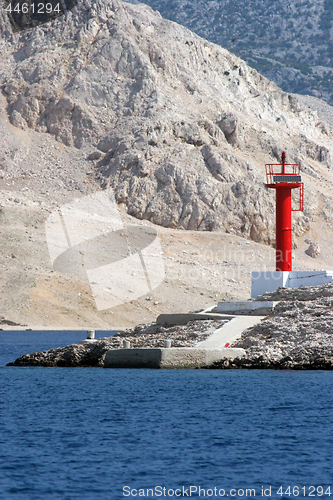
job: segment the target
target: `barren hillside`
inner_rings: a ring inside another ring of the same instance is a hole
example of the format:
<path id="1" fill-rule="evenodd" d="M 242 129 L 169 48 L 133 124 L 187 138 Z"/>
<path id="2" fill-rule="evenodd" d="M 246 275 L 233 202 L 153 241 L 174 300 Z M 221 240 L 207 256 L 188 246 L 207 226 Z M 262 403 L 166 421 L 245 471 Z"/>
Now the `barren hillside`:
<path id="1" fill-rule="evenodd" d="M 249 272 L 255 266 L 274 268 L 274 237 L 274 195 L 264 187 L 264 164 L 276 162 L 285 149 L 289 162 L 301 162 L 306 194 L 306 212 L 295 215 L 296 266 L 306 268 L 329 268 L 333 208 L 331 162 L 333 144 L 331 127 L 294 95 L 287 94 L 226 50 L 200 38 L 181 26 L 166 20 L 146 6 L 126 4 L 116 0 L 83 0 L 63 17 L 15 35 L 3 12 L 1 22 L 1 136 L 0 163 L 1 211 L 1 315 L 7 320 L 37 326 L 114 327 L 153 319 L 159 311 L 193 309 L 214 303 L 217 297 L 249 297 Z M 158 224 L 166 265 L 166 281 L 149 296 L 108 311 L 97 312 L 89 285 L 75 277 L 52 271 L 45 238 L 45 220 L 55 207 L 109 186 L 113 188 L 118 206 L 126 221 L 135 216 L 143 225 Z M 316 261 L 304 255 L 305 239 L 319 240 L 322 256 Z"/>

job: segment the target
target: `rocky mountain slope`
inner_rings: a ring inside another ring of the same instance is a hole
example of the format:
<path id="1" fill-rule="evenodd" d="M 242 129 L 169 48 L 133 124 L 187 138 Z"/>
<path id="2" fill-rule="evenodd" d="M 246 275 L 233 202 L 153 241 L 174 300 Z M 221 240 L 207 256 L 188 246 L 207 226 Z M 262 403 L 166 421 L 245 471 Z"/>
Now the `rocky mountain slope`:
<path id="1" fill-rule="evenodd" d="M 199 35 L 226 48 L 243 59 L 251 66 L 275 82 L 286 91 L 317 96 L 333 104 L 332 82 L 333 74 L 333 41 L 332 30 L 333 12 L 332 3 L 328 0 L 318 0 L 314 2 L 307 0 L 296 0 L 267 2 L 262 0 L 254 0 L 250 2 L 243 0 L 219 0 L 207 2 L 203 0 L 144 0 L 146 4 L 157 10 L 165 17 L 189 28 Z M 140 2 L 133 0 L 133 4 Z"/>
<path id="2" fill-rule="evenodd" d="M 78 148 L 95 147 L 96 170 L 115 190 L 117 204 L 125 204 L 129 214 L 167 227 L 206 230 L 223 229 L 258 241 L 272 243 L 272 193 L 266 194 L 262 182 L 263 163 L 276 161 L 285 148 L 290 162 L 302 162 L 304 171 L 319 181 L 331 163 L 332 136 L 330 130 L 293 96 L 285 93 L 224 49 L 206 42 L 184 28 L 164 20 L 147 7 L 121 3 L 117 0 L 104 3 L 86 0 L 54 22 L 34 28 L 3 42 L 1 82 L 10 121 L 15 127 L 51 134 L 61 143 Z"/>
<path id="3" fill-rule="evenodd" d="M 45 241 L 44 222 L 51 210 L 60 204 L 107 186 L 113 187 L 119 210 L 148 224 L 162 225 L 169 231 L 180 229 L 206 231 L 217 230 L 242 238 L 265 244 L 274 244 L 274 195 L 264 187 L 264 163 L 275 163 L 285 149 L 289 162 L 301 162 L 306 193 L 306 211 L 295 216 L 295 239 L 305 234 L 325 247 L 331 231 L 333 208 L 331 163 L 333 142 L 331 127 L 292 94 L 287 94 L 226 50 L 202 39 L 185 28 L 166 20 L 146 6 L 123 3 L 118 0 L 83 0 L 64 16 L 23 32 L 13 33 L 5 12 L 1 12 L 0 27 L 1 139 L 0 178 L 2 212 L 3 282 L 4 291 L 10 283 L 12 299 L 4 294 L 3 316 L 8 319 L 7 307 L 17 322 L 19 305 L 28 300 L 30 310 L 51 304 L 52 324 L 56 323 L 59 312 L 76 324 L 81 320 L 75 309 L 85 304 L 85 325 L 97 316 L 85 285 L 66 276 L 52 274 Z M 200 255 L 210 239 L 206 237 L 196 255 Z M 259 254 L 273 253 L 272 249 L 262 247 Z M 188 239 L 195 247 L 195 239 L 192 235 L 178 237 Z M 213 277 L 205 288 L 212 294 Z M 43 285 L 36 287 L 36 270 Z M 217 271 L 212 262 L 219 258 L 210 259 L 212 273 Z M 67 298 L 73 288 L 76 292 L 75 298 Z M 31 241 L 24 241 L 24 234 L 30 234 Z M 171 241 L 169 232 L 165 232 L 165 241 Z M 51 295 L 57 289 L 57 298 Z"/>

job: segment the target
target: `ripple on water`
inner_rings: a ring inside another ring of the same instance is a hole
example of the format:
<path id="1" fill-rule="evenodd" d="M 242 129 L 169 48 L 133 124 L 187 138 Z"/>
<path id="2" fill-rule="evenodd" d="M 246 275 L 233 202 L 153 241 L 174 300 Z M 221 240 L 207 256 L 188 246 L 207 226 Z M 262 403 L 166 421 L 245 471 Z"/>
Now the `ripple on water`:
<path id="1" fill-rule="evenodd" d="M 30 368 L 8 367 L 0 369 L 2 383 L 0 389 L 0 498 L 24 500 L 74 500 L 117 500 L 123 498 L 122 489 L 124 485 L 139 488 L 161 485 L 172 488 L 194 484 L 207 488 L 212 487 L 228 488 L 249 487 L 260 489 L 262 485 L 328 485 L 331 480 L 333 432 L 332 400 L 333 372 L 288 372 L 229 370 L 108 370 L 89 368 Z"/>

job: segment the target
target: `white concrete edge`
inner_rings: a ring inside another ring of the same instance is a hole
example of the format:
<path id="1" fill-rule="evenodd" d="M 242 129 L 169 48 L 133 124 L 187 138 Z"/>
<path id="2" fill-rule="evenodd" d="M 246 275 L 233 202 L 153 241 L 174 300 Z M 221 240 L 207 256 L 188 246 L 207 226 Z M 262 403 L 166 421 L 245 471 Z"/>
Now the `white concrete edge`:
<path id="1" fill-rule="evenodd" d="M 213 311 L 213 310 L 218 306 L 215 305 L 211 306 L 207 308 L 202 311 L 201 310 L 199 314 L 202 313 L 208 313 Z"/>
<path id="2" fill-rule="evenodd" d="M 224 313 L 228 312 L 232 314 L 236 314 L 242 312 L 250 312 L 262 309 L 273 310 L 279 302 L 277 301 L 256 301 L 245 301 L 223 302 L 218 302 L 217 307 L 217 313 Z"/>

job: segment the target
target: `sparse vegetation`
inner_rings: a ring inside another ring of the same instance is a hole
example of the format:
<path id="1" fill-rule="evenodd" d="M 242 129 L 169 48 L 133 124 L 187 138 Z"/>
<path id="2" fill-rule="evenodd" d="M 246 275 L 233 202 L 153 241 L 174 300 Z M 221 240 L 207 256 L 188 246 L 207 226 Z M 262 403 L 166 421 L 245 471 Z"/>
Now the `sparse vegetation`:
<path id="1" fill-rule="evenodd" d="M 333 90 L 326 78 L 316 74 L 314 67 L 323 66 L 330 70 L 333 66 L 333 44 L 330 34 L 333 24 L 333 4 L 331 0 L 319 0 L 314 3 L 306 0 L 286 2 L 279 0 L 268 4 L 261 0 L 255 0 L 250 3 L 243 0 L 221 0 L 217 2 L 207 2 L 203 0 L 195 0 L 190 3 L 179 0 L 143 0 L 154 9 L 160 11 L 163 16 L 186 26 L 205 38 L 225 47 L 244 59 L 249 64 L 269 78 L 274 80 L 274 60 L 281 62 L 281 51 L 286 52 L 286 64 L 280 67 L 275 79 L 278 84 L 283 80 L 283 89 L 290 92 L 313 93 L 333 105 Z M 300 73 L 302 78 L 295 79 L 294 73 L 289 71 L 292 67 Z"/>

